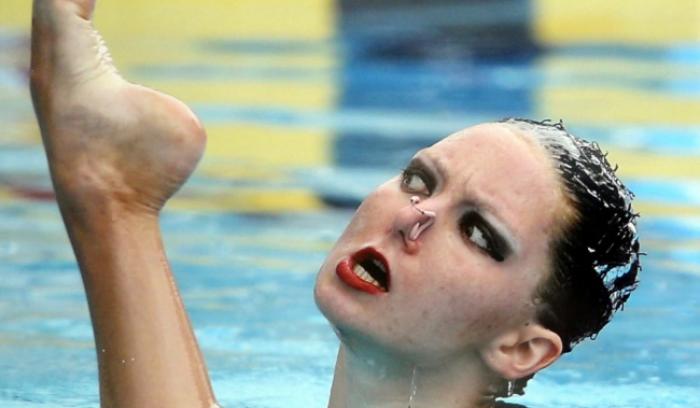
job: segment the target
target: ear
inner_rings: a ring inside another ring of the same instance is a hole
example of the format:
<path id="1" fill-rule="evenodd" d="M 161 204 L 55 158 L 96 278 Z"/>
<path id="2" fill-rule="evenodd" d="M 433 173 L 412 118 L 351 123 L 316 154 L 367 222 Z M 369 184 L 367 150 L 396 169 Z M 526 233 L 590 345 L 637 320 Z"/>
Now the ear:
<path id="1" fill-rule="evenodd" d="M 495 338 L 481 349 L 481 356 L 483 360 L 492 370 L 508 380 L 513 380 L 525 377 L 536 372 L 557 360 L 562 353 L 562 341 L 558 334 L 536 323 L 532 322 L 516 329 L 511 330 Z"/>

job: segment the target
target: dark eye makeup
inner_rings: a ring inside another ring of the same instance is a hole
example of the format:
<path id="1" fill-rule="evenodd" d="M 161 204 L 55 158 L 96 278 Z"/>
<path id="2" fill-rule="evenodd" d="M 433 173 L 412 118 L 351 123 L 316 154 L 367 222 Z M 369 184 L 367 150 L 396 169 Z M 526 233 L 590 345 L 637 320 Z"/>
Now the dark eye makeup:
<path id="1" fill-rule="evenodd" d="M 459 225 L 460 231 L 463 237 L 498 262 L 502 262 L 510 255 L 511 251 L 508 245 L 501 235 L 493 229 L 487 221 L 475 210 L 469 210 L 460 218 Z"/>
<path id="2" fill-rule="evenodd" d="M 413 159 L 409 164 L 402 172 L 401 180 L 402 188 L 412 193 L 417 193 L 429 195 L 432 194 L 435 189 L 437 183 L 434 176 L 419 159 Z M 422 191 L 413 184 L 415 176 L 424 186 L 427 191 Z"/>

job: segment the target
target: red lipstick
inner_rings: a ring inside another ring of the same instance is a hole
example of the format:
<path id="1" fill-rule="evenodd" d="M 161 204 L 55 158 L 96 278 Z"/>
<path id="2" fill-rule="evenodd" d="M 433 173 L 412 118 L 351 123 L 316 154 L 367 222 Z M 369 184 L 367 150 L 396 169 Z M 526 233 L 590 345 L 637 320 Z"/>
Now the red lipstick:
<path id="1" fill-rule="evenodd" d="M 374 295 L 384 293 L 389 291 L 389 267 L 387 262 L 383 255 L 373 247 L 366 247 L 347 258 L 342 260 L 336 267 L 336 274 L 344 283 L 353 288 Z"/>

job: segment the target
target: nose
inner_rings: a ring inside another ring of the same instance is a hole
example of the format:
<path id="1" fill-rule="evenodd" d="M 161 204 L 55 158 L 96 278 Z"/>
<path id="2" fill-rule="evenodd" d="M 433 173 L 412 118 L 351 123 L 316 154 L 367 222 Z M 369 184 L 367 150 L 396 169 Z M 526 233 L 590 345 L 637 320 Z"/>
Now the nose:
<path id="1" fill-rule="evenodd" d="M 409 204 L 400 209 L 395 219 L 395 231 L 401 236 L 405 250 L 410 253 L 415 253 L 418 249 L 420 245 L 419 238 L 432 226 L 435 221 L 436 213 L 427 209 L 423 205 L 419 205 L 421 199 L 417 196 L 411 196 Z"/>

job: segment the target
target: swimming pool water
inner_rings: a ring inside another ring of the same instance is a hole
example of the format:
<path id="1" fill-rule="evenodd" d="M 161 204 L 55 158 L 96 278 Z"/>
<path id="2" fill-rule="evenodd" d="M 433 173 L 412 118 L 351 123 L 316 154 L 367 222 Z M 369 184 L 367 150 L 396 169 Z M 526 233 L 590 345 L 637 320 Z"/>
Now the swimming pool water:
<path id="1" fill-rule="evenodd" d="M 315 272 L 360 200 L 380 182 L 398 172 L 415 150 L 469 124 L 509 116 L 565 118 L 574 132 L 601 142 L 621 166 L 623 179 L 638 196 L 639 229 L 646 254 L 640 287 L 627 306 L 594 342 L 587 342 L 533 379 L 525 396 L 512 399 L 532 407 L 700 407 L 700 81 L 700 45 L 682 38 L 654 38 L 565 41 L 535 33 L 548 1 L 440 2 L 433 6 L 409 1 L 378 7 L 370 2 L 309 0 L 300 3 L 275 1 L 242 2 L 236 7 L 215 2 L 175 2 L 166 8 L 148 2 L 104 0 L 98 6 L 98 22 L 123 73 L 135 81 L 166 90 L 190 103 L 206 124 L 210 138 L 207 155 L 190 183 L 169 205 L 162 222 L 167 249 L 220 401 L 226 407 L 323 407 L 327 401 L 338 342 L 311 300 Z M 9 0 L 0 14 L 0 227 L 0 407 L 93 407 L 98 405 L 95 353 L 86 302 L 76 264 L 50 191 L 50 184 L 26 87 L 28 6 L 24 0 Z M 294 15 L 294 25 L 278 17 Z"/>

